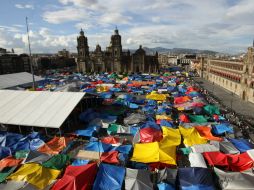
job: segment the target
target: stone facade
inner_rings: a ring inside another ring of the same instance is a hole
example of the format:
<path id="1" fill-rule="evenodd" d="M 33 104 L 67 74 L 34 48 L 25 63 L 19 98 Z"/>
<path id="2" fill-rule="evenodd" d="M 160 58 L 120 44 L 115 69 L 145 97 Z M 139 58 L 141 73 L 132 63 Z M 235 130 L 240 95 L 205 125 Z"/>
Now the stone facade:
<path id="1" fill-rule="evenodd" d="M 210 58 L 206 59 L 200 59 L 200 76 L 226 89 L 239 96 L 242 99 L 254 103 L 254 45 L 253 47 L 249 47 L 246 56 L 241 60 L 230 60 L 214 59 Z"/>
<path id="2" fill-rule="evenodd" d="M 140 46 L 138 50 L 137 50 L 132 55 L 129 50 L 124 52 L 122 49 L 121 37 L 117 28 L 116 28 L 113 35 L 111 36 L 110 45 L 106 49 L 106 51 L 102 51 L 101 46 L 98 44 L 93 52 L 89 52 L 88 40 L 81 28 L 80 36 L 78 36 L 77 40 L 78 46 L 77 44 L 78 55 L 77 64 L 77 68 L 79 72 L 106 72 L 129 73 L 133 72 L 152 73 L 158 72 L 159 67 L 158 58 L 158 52 L 154 55 L 147 55 L 144 49 Z"/>

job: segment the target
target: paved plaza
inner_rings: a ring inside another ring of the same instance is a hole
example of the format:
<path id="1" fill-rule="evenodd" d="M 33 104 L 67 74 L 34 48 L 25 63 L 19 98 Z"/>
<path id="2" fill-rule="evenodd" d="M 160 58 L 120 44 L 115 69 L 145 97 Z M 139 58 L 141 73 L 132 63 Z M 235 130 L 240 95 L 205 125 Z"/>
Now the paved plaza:
<path id="1" fill-rule="evenodd" d="M 195 77 L 197 78 L 194 78 L 194 81 L 198 82 L 201 86 L 209 92 L 211 93 L 219 99 L 220 99 L 223 104 L 230 108 L 232 107 L 232 109 L 237 113 L 246 116 L 254 118 L 254 104 L 250 102 L 246 102 L 240 99 L 238 95 L 233 94 L 229 91 L 223 88 L 204 79 L 199 77 Z"/>

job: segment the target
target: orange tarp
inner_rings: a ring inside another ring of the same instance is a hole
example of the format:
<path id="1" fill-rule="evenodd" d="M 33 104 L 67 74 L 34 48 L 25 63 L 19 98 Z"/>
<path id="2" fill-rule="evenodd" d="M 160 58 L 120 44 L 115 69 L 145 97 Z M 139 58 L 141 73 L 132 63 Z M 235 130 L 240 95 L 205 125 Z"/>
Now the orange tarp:
<path id="1" fill-rule="evenodd" d="M 19 165 L 21 163 L 23 159 L 16 159 L 11 156 L 9 156 L 5 158 L 0 161 L 0 171 L 6 167 L 11 167 Z"/>
<path id="2" fill-rule="evenodd" d="M 206 126 L 195 126 L 195 128 L 201 136 L 207 139 L 208 140 L 222 141 L 223 140 L 222 138 L 213 136 L 213 134 L 211 132 L 211 128 Z"/>
<path id="3" fill-rule="evenodd" d="M 191 100 L 191 98 L 187 96 L 183 96 L 181 97 L 175 97 L 174 99 L 174 103 L 177 104 L 181 104 Z"/>
<path id="4" fill-rule="evenodd" d="M 57 154 L 63 150 L 68 144 L 72 139 L 73 138 L 63 137 L 54 137 L 53 139 L 48 142 L 38 149 L 39 152 L 41 152 L 49 154 Z"/>

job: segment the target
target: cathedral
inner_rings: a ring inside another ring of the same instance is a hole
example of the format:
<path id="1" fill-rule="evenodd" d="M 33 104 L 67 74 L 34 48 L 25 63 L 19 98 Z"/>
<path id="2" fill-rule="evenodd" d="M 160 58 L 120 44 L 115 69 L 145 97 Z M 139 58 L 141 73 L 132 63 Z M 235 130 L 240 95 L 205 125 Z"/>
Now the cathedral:
<path id="1" fill-rule="evenodd" d="M 117 28 L 116 28 L 113 35 L 111 37 L 109 46 L 107 47 L 105 51 L 102 51 L 101 46 L 97 45 L 94 51 L 90 52 L 88 44 L 88 38 L 84 34 L 84 32 L 81 28 L 80 34 L 77 38 L 77 48 L 78 54 L 77 67 L 78 71 L 83 73 L 90 72 L 105 72 L 128 73 L 136 72 L 149 73 L 153 73 L 158 72 L 159 67 L 158 58 L 158 54 L 156 51 L 155 55 L 147 55 L 144 49 L 140 46 L 134 53 L 130 53 L 130 51 L 123 51 L 122 48 L 121 37 Z"/>

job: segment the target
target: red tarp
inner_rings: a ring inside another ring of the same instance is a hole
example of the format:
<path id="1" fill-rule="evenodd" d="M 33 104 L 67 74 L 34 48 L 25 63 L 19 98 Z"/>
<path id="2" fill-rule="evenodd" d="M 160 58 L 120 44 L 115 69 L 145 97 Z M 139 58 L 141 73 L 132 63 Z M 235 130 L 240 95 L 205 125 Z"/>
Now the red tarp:
<path id="1" fill-rule="evenodd" d="M 109 136 L 102 138 L 101 141 L 102 142 L 106 144 L 116 144 L 120 143 L 120 139 L 116 137 L 110 136 Z"/>
<path id="2" fill-rule="evenodd" d="M 207 139 L 208 140 L 222 141 L 222 138 L 217 137 L 213 136 L 213 134 L 211 132 L 211 128 L 206 126 L 195 126 L 195 128 L 201 136 Z"/>
<path id="3" fill-rule="evenodd" d="M 181 114 L 179 117 L 179 121 L 182 122 L 186 123 L 190 123 L 190 121 L 187 115 L 185 114 Z"/>
<path id="4" fill-rule="evenodd" d="M 197 91 L 198 93 L 199 89 L 198 88 L 191 86 L 187 88 L 187 92 L 190 92 Z"/>
<path id="5" fill-rule="evenodd" d="M 52 190 L 91 190 L 96 176 L 97 170 L 97 165 L 96 163 L 93 163 L 89 164 L 81 166 L 68 166 L 66 169 L 63 177 L 57 181 L 51 189 Z"/>
<path id="6" fill-rule="evenodd" d="M 158 142 L 162 140 L 163 136 L 162 131 L 157 129 L 155 129 L 151 127 L 145 127 L 147 128 L 140 129 L 139 134 L 140 132 L 140 142 L 145 143 L 154 142 Z"/>
<path id="7" fill-rule="evenodd" d="M 209 165 L 212 166 L 221 167 L 226 169 L 227 170 L 236 171 L 238 172 L 243 171 L 249 169 L 253 167 L 254 162 L 249 156 L 247 153 L 245 153 L 234 155 L 224 154 L 220 152 L 206 152 L 202 154 L 204 155 L 204 156 L 208 162 Z"/>
<path id="8" fill-rule="evenodd" d="M 101 157 L 101 161 L 107 163 L 115 164 L 119 164 L 118 155 L 118 151 L 109 151 L 111 152 L 106 152 L 102 153 Z"/>
<path id="9" fill-rule="evenodd" d="M 181 104 L 191 100 L 191 98 L 187 96 L 183 96 L 181 97 L 175 97 L 174 99 L 174 103 L 177 104 Z"/>

